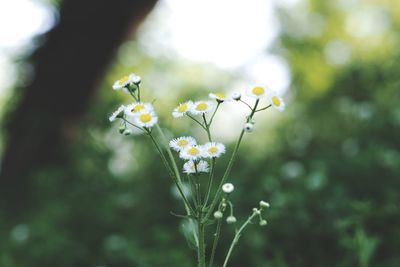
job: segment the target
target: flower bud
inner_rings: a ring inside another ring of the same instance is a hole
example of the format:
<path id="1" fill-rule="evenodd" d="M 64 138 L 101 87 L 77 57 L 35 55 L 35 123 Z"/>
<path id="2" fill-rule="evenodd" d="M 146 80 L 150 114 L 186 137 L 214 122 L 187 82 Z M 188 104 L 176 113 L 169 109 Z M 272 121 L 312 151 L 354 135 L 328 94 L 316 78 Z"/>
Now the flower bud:
<path id="1" fill-rule="evenodd" d="M 236 92 L 232 94 L 232 99 L 236 101 L 239 101 L 241 98 L 241 93 L 237 92 Z"/>
<path id="2" fill-rule="evenodd" d="M 128 136 L 132 134 L 132 131 L 129 129 L 125 129 L 123 132 L 124 135 Z"/>
<path id="3" fill-rule="evenodd" d="M 228 216 L 226 220 L 227 223 L 230 224 L 236 223 L 236 221 L 237 221 L 235 217 L 231 215 L 232 216 Z"/>
<path id="4" fill-rule="evenodd" d="M 228 194 L 234 191 L 234 185 L 230 183 L 226 183 L 222 186 L 222 190 L 226 193 Z"/>
<path id="5" fill-rule="evenodd" d="M 253 212 L 258 215 L 262 214 L 261 213 L 260 210 L 256 209 L 258 208 L 253 208 Z"/>
<path id="6" fill-rule="evenodd" d="M 214 212 L 214 218 L 217 219 L 217 220 L 222 218 L 223 217 L 223 213 L 222 212 L 218 210 L 219 211 Z"/>
<path id="7" fill-rule="evenodd" d="M 259 205 L 260 205 L 261 208 L 269 208 L 270 206 L 270 204 L 269 203 L 264 201 L 260 201 Z"/>
<path id="8" fill-rule="evenodd" d="M 259 225 L 262 226 L 266 226 L 267 225 L 267 221 L 265 220 L 260 220 Z"/>
<path id="9" fill-rule="evenodd" d="M 122 134 L 125 132 L 126 128 L 126 126 L 125 125 L 121 125 L 119 128 L 119 133 Z"/>
<path id="10" fill-rule="evenodd" d="M 247 123 L 245 124 L 243 130 L 244 128 L 245 132 L 252 132 L 254 127 L 254 124 L 252 123 Z"/>

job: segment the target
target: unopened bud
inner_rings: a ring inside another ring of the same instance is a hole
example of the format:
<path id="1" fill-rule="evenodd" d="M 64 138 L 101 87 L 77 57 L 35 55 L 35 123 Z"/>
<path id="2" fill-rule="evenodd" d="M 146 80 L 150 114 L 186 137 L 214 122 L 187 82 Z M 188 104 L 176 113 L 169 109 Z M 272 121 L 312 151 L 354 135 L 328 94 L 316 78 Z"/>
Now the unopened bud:
<path id="1" fill-rule="evenodd" d="M 253 211 L 254 213 L 259 215 L 260 214 L 261 214 L 260 210 L 256 209 L 258 208 L 253 208 Z"/>
<path id="2" fill-rule="evenodd" d="M 214 212 L 214 218 L 217 219 L 221 219 L 223 217 L 223 213 L 221 211 L 218 211 Z"/>
<path id="3" fill-rule="evenodd" d="M 269 208 L 270 206 L 270 204 L 269 203 L 264 201 L 260 201 L 259 205 L 260 205 L 261 208 Z"/>
<path id="4" fill-rule="evenodd" d="M 230 224 L 236 223 L 237 220 L 236 219 L 234 216 L 228 216 L 226 220 L 227 223 Z"/>
<path id="5" fill-rule="evenodd" d="M 267 221 L 265 220 L 260 220 L 259 224 L 260 226 L 264 226 L 267 225 Z"/>
<path id="6" fill-rule="evenodd" d="M 241 93 L 237 92 L 236 92 L 232 94 L 232 99 L 236 101 L 239 101 L 241 98 Z"/>
<path id="7" fill-rule="evenodd" d="M 132 131 L 129 129 L 125 129 L 123 132 L 123 134 L 127 136 L 132 134 Z"/>
<path id="8" fill-rule="evenodd" d="M 247 132 L 252 132 L 254 127 L 254 124 L 252 123 L 247 123 L 245 124 L 243 129 Z"/>

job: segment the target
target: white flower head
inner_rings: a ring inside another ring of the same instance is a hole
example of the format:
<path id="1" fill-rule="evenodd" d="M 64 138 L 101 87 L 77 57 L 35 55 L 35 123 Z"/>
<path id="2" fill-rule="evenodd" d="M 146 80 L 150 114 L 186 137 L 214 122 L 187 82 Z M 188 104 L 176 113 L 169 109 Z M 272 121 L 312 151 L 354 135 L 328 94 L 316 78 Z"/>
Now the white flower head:
<path id="1" fill-rule="evenodd" d="M 241 98 L 241 93 L 239 92 L 234 92 L 231 96 L 232 99 L 236 101 L 239 101 Z"/>
<path id="2" fill-rule="evenodd" d="M 271 101 L 272 106 L 278 110 L 279 111 L 284 111 L 285 107 L 285 103 L 282 98 L 275 93 L 276 92 L 271 92 L 269 96 L 269 97 Z"/>
<path id="3" fill-rule="evenodd" d="M 250 123 L 246 123 L 243 128 L 245 132 L 252 132 L 254 127 L 254 124 L 249 122 Z"/>
<path id="4" fill-rule="evenodd" d="M 127 75 L 118 80 L 114 82 L 113 87 L 114 90 L 119 90 L 119 89 L 128 87 L 132 84 L 138 84 L 142 81 L 141 80 L 140 76 L 137 75 L 132 73 L 133 74 Z"/>
<path id="5" fill-rule="evenodd" d="M 149 112 L 154 110 L 153 106 L 149 103 L 137 102 L 138 103 L 133 103 L 126 106 L 125 109 L 125 114 L 128 116 L 137 116 L 140 112 L 147 111 Z"/>
<path id="6" fill-rule="evenodd" d="M 184 115 L 189 111 L 190 111 L 193 105 L 193 103 L 192 101 L 189 101 L 182 103 L 177 106 L 173 111 L 172 114 L 174 118 L 178 118 L 183 116 Z"/>
<path id="7" fill-rule="evenodd" d="M 253 98 L 259 99 L 263 98 L 267 96 L 267 90 L 263 87 L 259 86 L 255 86 L 247 89 L 246 92 L 247 95 Z"/>
<path id="8" fill-rule="evenodd" d="M 180 158 L 188 160 L 197 160 L 203 157 L 203 147 L 196 145 L 190 145 L 181 150 L 179 155 L 180 157 Z"/>
<path id="9" fill-rule="evenodd" d="M 216 158 L 220 156 L 222 154 L 226 152 L 225 147 L 222 143 L 212 142 L 208 142 L 210 143 L 206 143 L 203 147 L 204 147 L 204 156 L 210 158 Z"/>
<path id="10" fill-rule="evenodd" d="M 188 136 L 184 136 L 182 137 L 176 138 L 172 140 L 169 142 L 169 146 L 173 149 L 178 152 L 188 146 L 196 145 L 196 140 L 192 137 Z"/>
<path id="11" fill-rule="evenodd" d="M 190 110 L 190 114 L 191 113 L 194 115 L 200 115 L 205 114 L 211 111 L 213 107 L 213 103 L 210 101 L 196 101 L 192 106 Z"/>
<path id="12" fill-rule="evenodd" d="M 209 172 L 209 167 L 207 162 L 203 160 L 200 160 L 195 166 L 195 162 L 191 160 L 187 162 L 186 162 L 183 167 L 183 172 L 189 174 L 191 174 L 196 173 L 196 169 L 198 173 L 205 173 Z"/>
<path id="13" fill-rule="evenodd" d="M 120 116 L 123 112 L 125 108 L 124 104 L 123 106 L 122 104 L 118 109 L 113 112 L 109 118 L 110 123 L 111 122 L 115 121 L 116 118 Z"/>
<path id="14" fill-rule="evenodd" d="M 142 110 L 142 111 L 137 114 L 134 118 L 134 121 L 138 126 L 143 127 L 150 128 L 154 126 L 157 122 L 158 121 L 158 117 L 156 113 L 153 111 Z"/>
<path id="15" fill-rule="evenodd" d="M 218 102 L 221 103 L 225 101 L 229 101 L 230 100 L 224 93 L 218 92 L 216 93 L 211 93 L 209 94 L 209 98 L 214 99 Z"/>
<path id="16" fill-rule="evenodd" d="M 230 183 L 226 183 L 222 186 L 222 190 L 226 193 L 228 194 L 234 191 L 234 185 Z"/>

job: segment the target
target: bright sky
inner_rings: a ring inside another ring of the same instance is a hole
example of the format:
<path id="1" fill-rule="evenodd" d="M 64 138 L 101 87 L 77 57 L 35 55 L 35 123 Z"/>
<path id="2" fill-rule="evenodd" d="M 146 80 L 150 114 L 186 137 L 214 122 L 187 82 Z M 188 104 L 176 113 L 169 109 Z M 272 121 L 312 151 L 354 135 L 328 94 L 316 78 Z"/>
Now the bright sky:
<path id="1" fill-rule="evenodd" d="M 161 50 L 174 51 L 178 56 L 196 63 L 211 63 L 229 71 L 234 71 L 240 69 L 249 82 L 264 85 L 268 85 L 281 92 L 285 91 L 289 85 L 290 76 L 288 68 L 284 60 L 276 56 L 268 55 L 266 51 L 278 34 L 278 26 L 274 17 L 272 0 L 251 0 L 243 1 L 221 0 L 161 0 L 140 33 L 144 45 L 152 46 L 150 50 Z M 10 60 L 13 55 L 30 46 L 32 37 L 49 29 L 54 24 L 55 12 L 39 0 L 0 0 L 0 97 L 6 87 L 10 86 L 15 78 L 13 67 Z"/>

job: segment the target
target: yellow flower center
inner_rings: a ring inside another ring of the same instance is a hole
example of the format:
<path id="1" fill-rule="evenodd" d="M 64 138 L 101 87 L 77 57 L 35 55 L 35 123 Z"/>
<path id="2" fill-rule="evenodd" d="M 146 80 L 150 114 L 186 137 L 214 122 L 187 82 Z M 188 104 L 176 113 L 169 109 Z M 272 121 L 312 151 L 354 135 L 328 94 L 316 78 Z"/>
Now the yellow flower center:
<path id="1" fill-rule="evenodd" d="M 122 85 L 128 82 L 129 80 L 129 76 L 125 76 L 121 78 L 118 82 L 121 86 Z"/>
<path id="2" fill-rule="evenodd" d="M 225 99 L 225 97 L 226 97 L 224 93 L 215 93 L 214 95 L 219 99 Z"/>
<path id="3" fill-rule="evenodd" d="M 147 113 L 143 114 L 141 114 L 139 118 L 140 120 L 141 121 L 145 123 L 149 122 L 153 119 L 152 118 L 151 114 Z"/>
<path id="4" fill-rule="evenodd" d="M 187 153 L 192 156 L 195 156 L 199 154 L 200 152 L 201 151 L 197 148 L 195 147 L 193 147 L 189 149 Z"/>
<path id="5" fill-rule="evenodd" d="M 263 93 L 264 95 L 265 89 L 261 87 L 255 87 L 252 89 L 252 93 L 258 96 L 262 95 Z"/>
<path id="6" fill-rule="evenodd" d="M 273 96 L 271 100 L 272 100 L 272 103 L 276 106 L 280 106 L 281 105 L 281 101 L 280 100 L 277 96 Z"/>
<path id="7" fill-rule="evenodd" d="M 211 147 L 208 149 L 209 153 L 214 154 L 216 154 L 218 152 L 218 148 L 216 147 Z"/>
<path id="8" fill-rule="evenodd" d="M 138 112 L 144 109 L 146 107 L 142 104 L 139 104 L 135 105 L 131 111 L 134 112 Z"/>
<path id="9" fill-rule="evenodd" d="M 181 104 L 180 104 L 178 108 L 178 112 L 181 113 L 185 112 L 188 108 L 188 105 L 185 103 Z"/>
<path id="10" fill-rule="evenodd" d="M 177 142 L 177 144 L 178 146 L 183 147 L 189 144 L 189 141 L 188 141 L 184 139 L 180 140 Z"/>
<path id="11" fill-rule="evenodd" d="M 196 110 L 201 111 L 203 111 L 207 109 L 208 108 L 208 104 L 203 102 L 198 104 L 197 103 Z"/>

